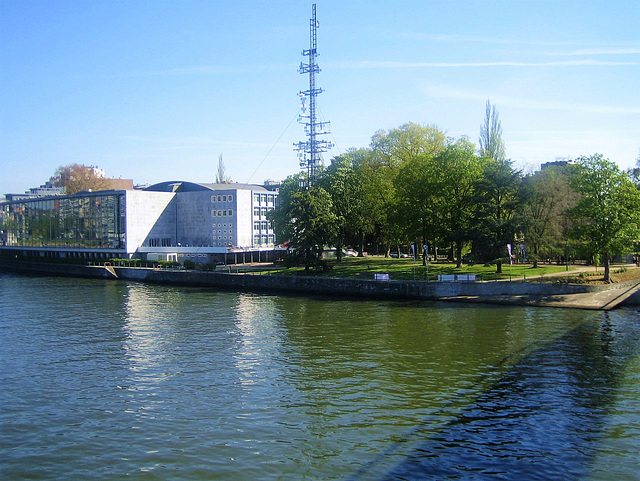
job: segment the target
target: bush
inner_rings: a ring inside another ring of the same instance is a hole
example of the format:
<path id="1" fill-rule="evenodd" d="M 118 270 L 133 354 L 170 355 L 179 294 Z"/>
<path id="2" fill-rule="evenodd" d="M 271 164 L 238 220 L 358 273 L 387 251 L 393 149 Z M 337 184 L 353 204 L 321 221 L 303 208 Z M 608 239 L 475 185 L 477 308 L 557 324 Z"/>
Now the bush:
<path id="1" fill-rule="evenodd" d="M 182 264 L 185 269 L 192 270 L 196 269 L 196 264 L 194 261 L 188 260 L 184 260 Z"/>
<path id="2" fill-rule="evenodd" d="M 316 272 L 327 272 L 333 268 L 327 261 L 314 257 L 308 257 L 304 255 L 304 253 L 296 251 L 287 255 L 283 261 L 283 266 L 288 268 L 297 267 L 313 268 Z"/>

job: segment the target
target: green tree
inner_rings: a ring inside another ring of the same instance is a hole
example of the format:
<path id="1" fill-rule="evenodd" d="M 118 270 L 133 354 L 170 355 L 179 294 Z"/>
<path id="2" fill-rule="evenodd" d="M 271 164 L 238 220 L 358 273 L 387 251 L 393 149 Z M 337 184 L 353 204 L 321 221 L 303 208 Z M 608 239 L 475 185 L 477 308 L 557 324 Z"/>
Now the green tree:
<path id="1" fill-rule="evenodd" d="M 433 244 L 437 234 L 438 196 L 438 189 L 440 176 L 434 164 L 434 157 L 428 154 L 422 154 L 414 157 L 403 164 L 394 180 L 396 196 L 390 206 L 393 211 L 390 216 L 393 220 L 388 227 L 393 236 L 393 239 L 397 244 L 415 242 L 421 245 L 425 243 Z"/>
<path id="2" fill-rule="evenodd" d="M 497 267 L 497 273 L 502 273 L 502 264 L 507 256 L 507 244 L 513 243 L 516 235 L 522 228 L 522 218 L 519 214 L 519 208 L 521 204 L 521 172 L 514 170 L 510 160 L 500 161 L 493 159 L 486 159 L 487 163 L 483 166 L 483 176 L 475 183 L 476 197 L 474 218 L 472 251 L 476 259 L 486 262 L 495 262 Z"/>
<path id="3" fill-rule="evenodd" d="M 333 208 L 338 220 L 338 234 L 336 239 L 337 259 L 341 263 L 343 246 L 348 238 L 357 238 L 359 242 L 359 255 L 362 256 L 363 250 L 364 235 L 371 231 L 371 225 L 368 220 L 367 211 L 368 211 L 365 194 L 364 180 L 354 167 L 354 158 L 358 160 L 360 153 L 351 151 L 333 159 L 331 165 L 325 170 L 319 183 L 331 196 Z"/>
<path id="4" fill-rule="evenodd" d="M 566 211 L 577 203 L 578 196 L 569 186 L 570 171 L 563 168 L 555 168 L 551 167 L 524 178 L 522 188 L 523 196 L 523 213 L 525 217 L 525 239 L 528 245 L 529 257 L 533 262 L 534 268 L 538 267 L 538 261 L 545 251 L 549 257 L 552 252 L 557 252 L 562 249 L 566 249 L 566 241 L 564 234 L 571 222 L 566 216 Z"/>
<path id="5" fill-rule="evenodd" d="M 604 275 L 605 282 L 611 282 L 610 263 L 612 256 L 632 247 L 633 243 L 640 238 L 640 192 L 626 174 L 621 171 L 616 164 L 606 159 L 599 153 L 588 157 L 581 157 L 578 161 L 570 183 L 573 189 L 581 196 L 576 206 L 569 210 L 569 214 L 577 224 L 569 231 L 570 236 L 584 242 L 594 255 L 600 254 L 605 268 Z"/>
<path id="6" fill-rule="evenodd" d="M 440 232 L 442 238 L 451 244 L 458 267 L 462 266 L 462 254 L 464 246 L 472 239 L 472 222 L 475 214 L 476 188 L 481 178 L 486 160 L 475 155 L 475 146 L 464 136 L 456 142 L 451 144 L 434 158 L 435 177 L 438 181 L 435 187 L 435 216 L 437 220 L 436 230 Z"/>
<path id="7" fill-rule="evenodd" d="M 306 178 L 305 174 L 297 174 L 286 179 L 281 187 L 279 195 L 279 209 L 270 212 L 269 217 L 277 237 L 280 242 L 286 243 L 302 257 L 307 272 L 310 266 L 315 265 L 320 257 L 324 246 L 333 244 L 336 240 L 338 233 L 340 219 L 334 211 L 331 197 L 325 189 L 315 185 L 308 188 L 304 187 Z"/>
<path id="8" fill-rule="evenodd" d="M 432 157 L 436 155 L 446 147 L 447 141 L 445 133 L 435 126 L 424 126 L 410 122 L 389 131 L 379 130 L 372 136 L 370 148 L 379 162 L 393 168 L 397 168 L 407 161 L 418 156 L 426 155 Z"/>
<path id="9" fill-rule="evenodd" d="M 370 243 L 379 251 L 380 246 L 384 246 L 385 252 L 388 256 L 389 239 L 393 237 L 389 230 L 389 217 L 391 213 L 391 205 L 395 197 L 393 179 L 398 170 L 387 165 L 380 160 L 376 153 L 369 149 L 359 149 L 349 152 L 354 169 L 354 174 L 358 177 L 363 200 L 362 223 L 364 227 L 360 240 L 362 253 L 364 249 L 364 236 L 369 236 Z"/>
<path id="10" fill-rule="evenodd" d="M 506 160 L 505 146 L 502 137 L 502 128 L 498 113 L 494 104 L 493 107 L 487 99 L 485 121 L 481 127 L 479 140 L 481 156 L 491 158 L 501 162 Z"/>
<path id="11" fill-rule="evenodd" d="M 378 191 L 378 211 L 382 220 L 380 234 L 386 245 L 386 256 L 392 243 L 400 243 L 419 238 L 424 233 L 424 198 L 419 194 L 420 187 L 412 183 L 413 189 L 409 186 L 400 193 L 396 192 L 397 187 L 405 185 L 396 178 L 403 171 L 405 176 L 413 172 L 419 175 L 420 166 L 446 148 L 447 140 L 445 133 L 434 126 L 424 126 L 410 122 L 388 132 L 381 130 L 375 133 L 371 141 L 370 149 L 372 153 L 369 173 Z"/>

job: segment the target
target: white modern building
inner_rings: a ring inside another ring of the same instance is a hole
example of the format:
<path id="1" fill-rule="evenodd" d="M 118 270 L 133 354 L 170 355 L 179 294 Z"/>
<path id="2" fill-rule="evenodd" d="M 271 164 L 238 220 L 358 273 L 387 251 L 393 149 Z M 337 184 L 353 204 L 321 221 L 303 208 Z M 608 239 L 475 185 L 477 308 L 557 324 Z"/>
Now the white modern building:
<path id="1" fill-rule="evenodd" d="M 159 260 L 238 263 L 273 260 L 282 253 L 267 218 L 268 212 L 276 208 L 278 192 L 275 187 L 244 184 L 205 184 L 176 181 L 156 184 L 141 190 L 118 190 L 77 193 L 73 195 L 34 199 L 25 199 L 0 203 L 0 249 L 49 257 L 76 257 L 93 259 L 122 258 L 137 258 Z"/>

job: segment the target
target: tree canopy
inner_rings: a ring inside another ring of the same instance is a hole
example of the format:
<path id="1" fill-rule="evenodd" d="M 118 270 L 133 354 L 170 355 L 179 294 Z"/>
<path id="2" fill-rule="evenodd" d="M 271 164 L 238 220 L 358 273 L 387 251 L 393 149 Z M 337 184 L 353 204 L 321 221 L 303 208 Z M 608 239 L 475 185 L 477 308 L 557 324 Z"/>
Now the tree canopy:
<path id="1" fill-rule="evenodd" d="M 288 177 L 281 187 L 279 197 L 280 208 L 270 212 L 269 217 L 277 237 L 300 254 L 307 270 L 312 266 L 316 265 L 325 245 L 334 245 L 338 235 L 340 218 L 334 211 L 332 200 L 330 195 L 324 188 L 314 185 L 307 188 L 305 173 Z"/>
<path id="2" fill-rule="evenodd" d="M 57 187 L 65 187 L 65 194 L 72 194 L 78 192 L 90 190 L 102 190 L 107 188 L 107 181 L 99 172 L 96 168 L 76 163 L 58 167 L 54 174 L 57 179 L 53 184 Z"/>
<path id="3" fill-rule="evenodd" d="M 596 154 L 588 157 L 582 157 L 578 160 L 575 171 L 571 178 L 571 186 L 581 195 L 577 205 L 569 210 L 569 215 L 577 224 L 570 230 L 570 236 L 584 243 L 593 255 L 601 255 L 605 270 L 605 282 L 611 282 L 610 265 L 611 256 L 618 253 L 640 238 L 640 192 L 627 176 L 618 167 L 600 154 Z"/>
<path id="4" fill-rule="evenodd" d="M 430 245 L 429 253 L 441 259 L 444 254 L 460 266 L 464 257 L 472 262 L 495 263 L 499 273 L 503 263 L 510 261 L 507 245 L 512 245 L 512 255 L 522 252 L 537 265 L 539 259 L 554 259 L 558 262 L 583 252 L 606 257 L 606 267 L 612 255 L 629 253 L 640 237 L 638 230 L 640 202 L 638 191 L 632 180 L 634 171 L 623 172 L 599 155 L 579 159 L 576 165 L 554 166 L 524 177 L 505 156 L 502 130 L 495 107 L 488 102 L 478 150 L 468 138 L 453 139 L 436 127 L 407 123 L 388 131 L 380 130 L 373 134 L 369 148 L 352 149 L 333 159 L 331 165 L 320 172 L 319 180 L 308 188 L 303 174 L 287 178 L 280 191 L 280 210 L 271 217 L 278 239 L 303 253 L 307 266 L 318 258 L 324 246 L 335 247 L 339 259 L 343 247 L 356 247 L 362 255 L 365 250 L 389 255 L 392 248 L 408 253 L 411 246 Z"/>

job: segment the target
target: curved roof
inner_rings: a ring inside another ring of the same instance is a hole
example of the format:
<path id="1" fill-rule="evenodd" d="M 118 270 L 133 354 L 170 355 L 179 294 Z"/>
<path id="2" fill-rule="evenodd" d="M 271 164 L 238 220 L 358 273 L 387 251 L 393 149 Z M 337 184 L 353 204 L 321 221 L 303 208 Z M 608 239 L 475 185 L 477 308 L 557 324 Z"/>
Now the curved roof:
<path id="1" fill-rule="evenodd" d="M 184 192 L 209 191 L 236 190 L 268 191 L 263 186 L 252 184 L 228 183 L 221 184 L 211 183 L 196 183 L 184 181 L 168 181 L 164 182 L 158 183 L 145 188 L 146 191 L 165 192 Z"/>

